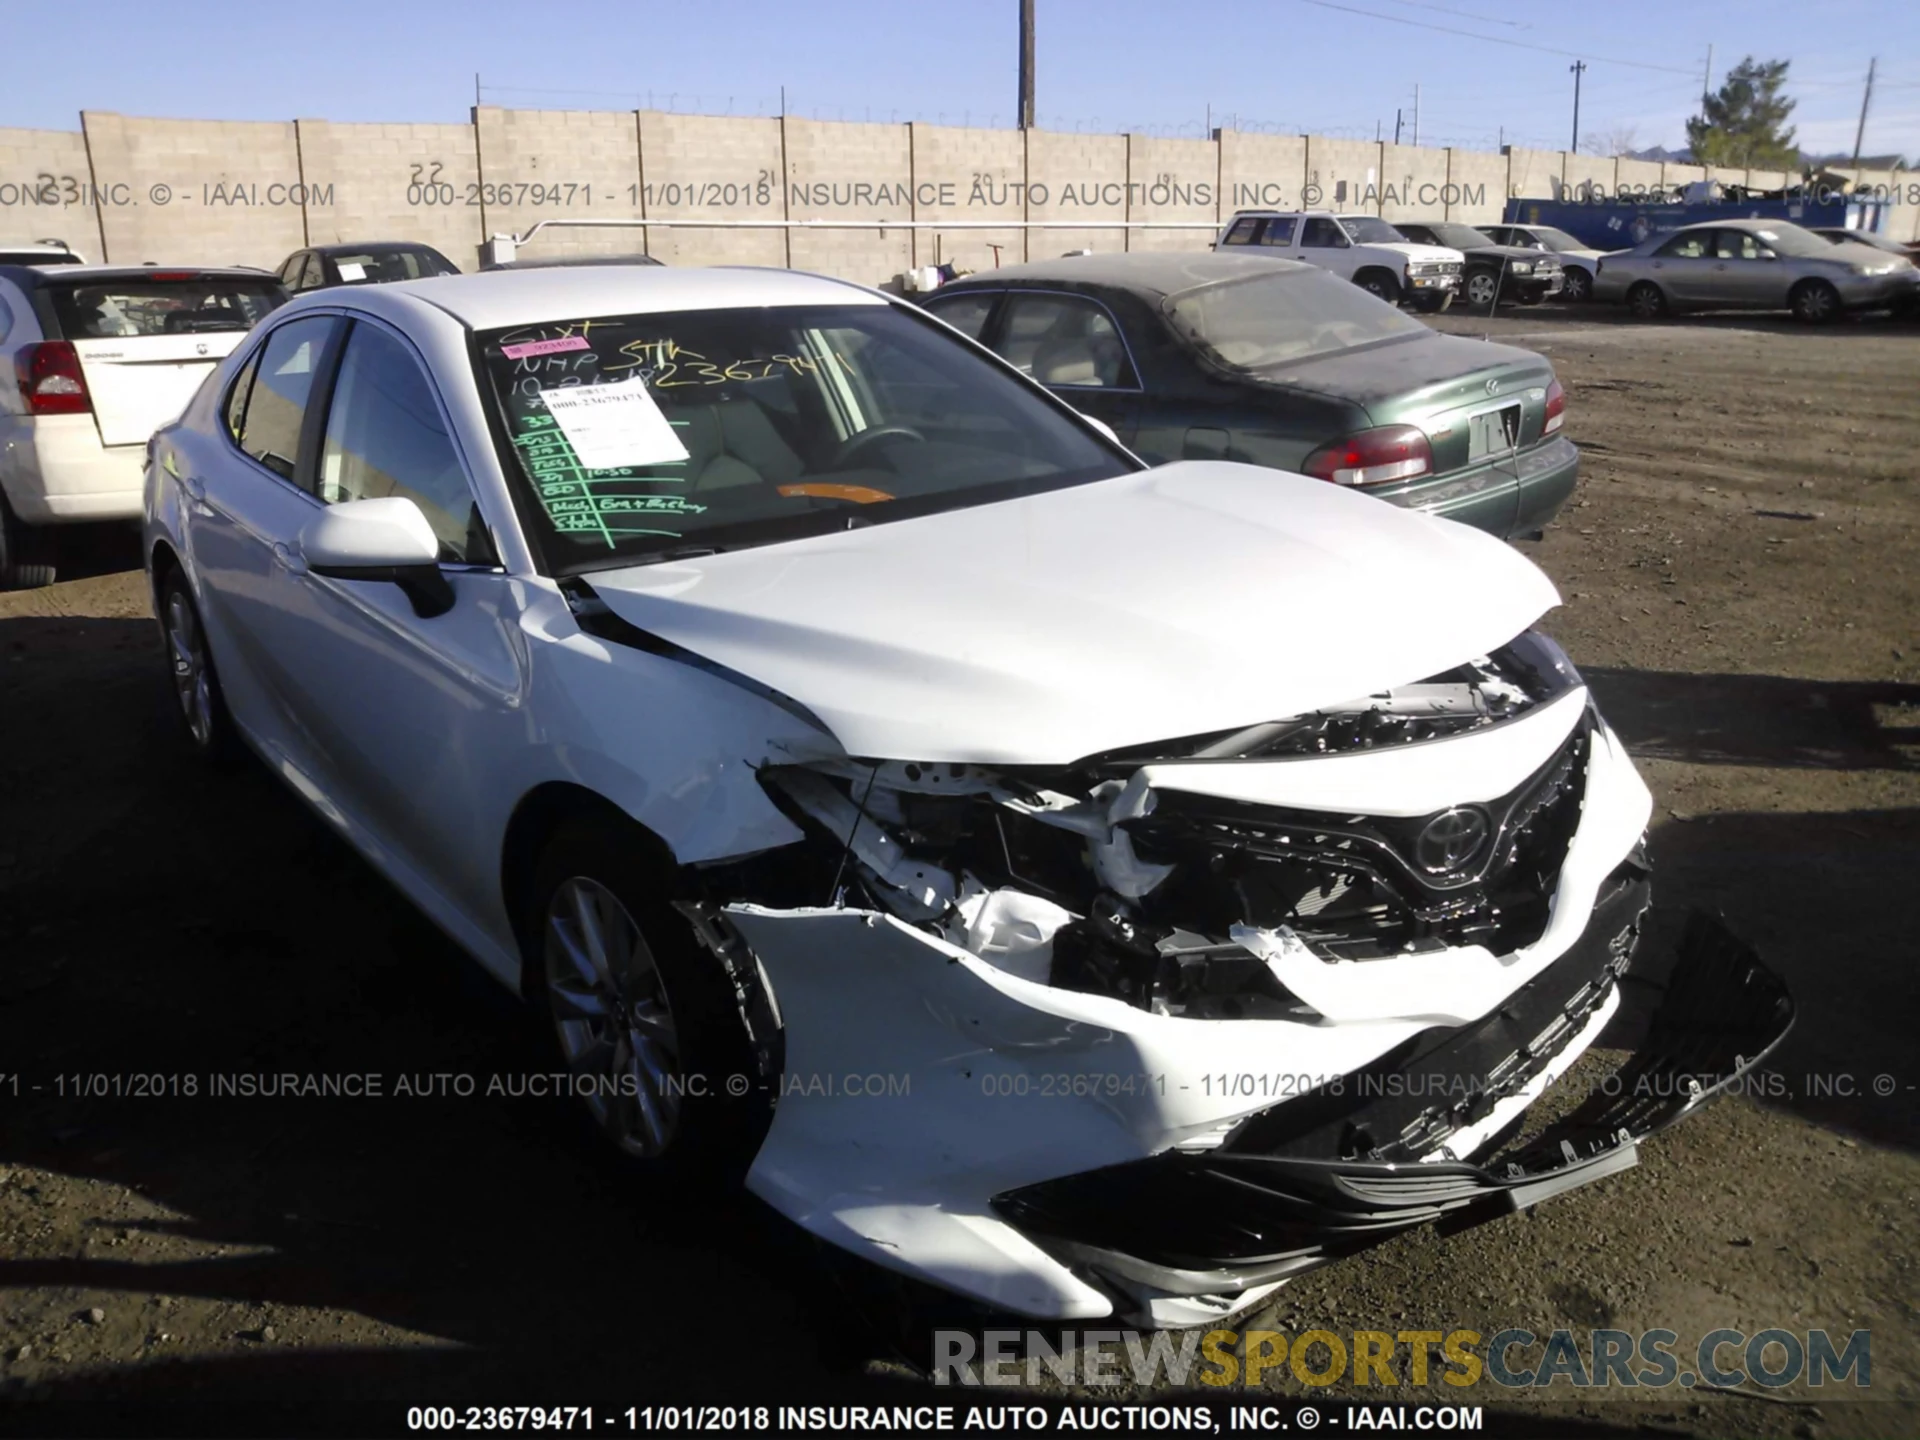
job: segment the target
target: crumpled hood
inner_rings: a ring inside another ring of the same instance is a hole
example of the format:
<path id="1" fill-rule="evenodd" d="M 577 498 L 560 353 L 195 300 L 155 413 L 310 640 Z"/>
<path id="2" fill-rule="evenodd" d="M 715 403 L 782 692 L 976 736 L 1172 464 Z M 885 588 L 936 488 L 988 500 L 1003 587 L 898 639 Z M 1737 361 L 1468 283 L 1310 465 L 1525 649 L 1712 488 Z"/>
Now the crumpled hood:
<path id="1" fill-rule="evenodd" d="M 1422 679 L 1507 642 L 1560 600 L 1550 581 L 1517 551 L 1478 531 L 1308 478 L 1252 466 L 1212 461 L 1179 463 L 1039 495 L 709 557 L 595 573 L 589 579 L 606 604 L 626 621 L 786 694 L 815 712 L 850 754 L 909 760 L 1056 765 L 1115 748 L 1254 724 Z"/>

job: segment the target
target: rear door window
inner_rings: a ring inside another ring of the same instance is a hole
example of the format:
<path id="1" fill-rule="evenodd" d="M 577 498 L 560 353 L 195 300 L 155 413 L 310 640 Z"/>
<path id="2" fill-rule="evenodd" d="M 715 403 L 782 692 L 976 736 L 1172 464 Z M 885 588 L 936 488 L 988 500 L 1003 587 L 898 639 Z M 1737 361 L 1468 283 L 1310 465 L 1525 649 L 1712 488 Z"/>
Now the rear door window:
<path id="1" fill-rule="evenodd" d="M 1292 217 L 1273 217 L 1268 220 L 1264 231 L 1259 238 L 1259 243 L 1270 246 L 1290 246 L 1293 242 L 1297 221 Z"/>
<path id="2" fill-rule="evenodd" d="M 1003 357 L 1044 385 L 1116 388 L 1138 388 L 1116 325 L 1103 306 L 1089 299 L 1067 295 L 1011 293 L 1008 298 L 996 348 Z"/>
<path id="3" fill-rule="evenodd" d="M 425 515 L 440 542 L 440 559 L 450 561 L 490 559 L 490 550 L 465 470 L 442 416 L 433 390 L 419 363 L 401 341 L 375 323 L 357 322 L 347 341 L 333 393 L 320 465 L 319 498 L 328 505 L 369 498 L 398 497 L 412 500 Z"/>
<path id="4" fill-rule="evenodd" d="M 290 481 L 295 479 L 307 406 L 339 322 L 331 316 L 314 316 L 293 320 L 271 332 L 260 352 L 257 369 L 245 406 L 240 435 L 241 449 L 268 469 Z"/>

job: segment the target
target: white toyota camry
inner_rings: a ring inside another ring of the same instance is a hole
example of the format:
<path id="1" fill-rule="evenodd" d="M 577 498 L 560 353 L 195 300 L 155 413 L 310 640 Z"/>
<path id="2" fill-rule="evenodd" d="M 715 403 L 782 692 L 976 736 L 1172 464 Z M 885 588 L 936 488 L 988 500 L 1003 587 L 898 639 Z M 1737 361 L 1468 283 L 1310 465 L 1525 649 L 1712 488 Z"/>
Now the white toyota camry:
<path id="1" fill-rule="evenodd" d="M 605 1136 L 670 1181 L 734 1178 L 825 1241 L 988 1305 L 1039 1317 L 1186 1324 L 1239 1311 L 1294 1274 L 1426 1221 L 1471 1224 L 1632 1164 L 1638 1142 L 1750 1067 L 1785 1032 L 1791 1001 L 1748 949 L 1709 921 L 1691 925 L 1640 1054 L 1566 1118 L 1521 1140 L 1523 1114 L 1608 1025 L 1646 906 L 1649 794 L 1567 658 L 1531 626 L 1558 598 L 1538 569 L 1492 537 L 1308 478 L 1216 461 L 1148 468 L 1053 396 L 916 308 L 856 286 L 787 272 L 579 267 L 316 292 L 258 326 L 149 448 L 145 523 L 151 582 L 188 734 L 213 758 L 243 742 L 482 964 L 536 1007 Z"/>

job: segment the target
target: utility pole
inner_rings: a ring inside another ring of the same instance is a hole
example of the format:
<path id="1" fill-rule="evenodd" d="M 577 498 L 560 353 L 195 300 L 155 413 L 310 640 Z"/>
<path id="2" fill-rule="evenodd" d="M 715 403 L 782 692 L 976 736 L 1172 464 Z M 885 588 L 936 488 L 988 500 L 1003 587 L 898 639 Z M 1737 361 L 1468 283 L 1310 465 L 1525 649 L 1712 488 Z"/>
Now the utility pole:
<path id="1" fill-rule="evenodd" d="M 1398 146 L 1401 142 L 1403 113 L 1400 107 L 1396 107 L 1396 122 L 1395 139 L 1394 143 Z"/>
<path id="2" fill-rule="evenodd" d="M 1707 52 L 1706 64 L 1703 79 L 1703 85 L 1702 98 L 1703 102 L 1702 119 L 1706 117 L 1706 105 L 1711 95 L 1711 82 L 1713 47 L 1710 43 Z"/>
<path id="3" fill-rule="evenodd" d="M 1855 170 L 1857 176 L 1863 143 L 1865 127 L 1877 65 L 1877 56 L 1870 63 L 1853 152 L 1851 168 Z"/>
<path id="4" fill-rule="evenodd" d="M 1584 71 L 1587 67 L 1584 61 L 1577 61 L 1569 68 L 1575 79 L 1573 114 L 1573 132 L 1570 153 L 1577 153 L 1579 148 L 1579 111 L 1581 79 Z"/>
<path id="5" fill-rule="evenodd" d="M 1033 128 L 1035 123 L 1035 0 L 1020 0 L 1019 91 L 1017 111 L 1018 125 L 1023 130 Z"/>
<path id="6" fill-rule="evenodd" d="M 1420 87 L 1417 82 L 1414 88 L 1414 97 L 1412 124 L 1412 143 L 1416 148 L 1419 144 L 1420 124 Z"/>

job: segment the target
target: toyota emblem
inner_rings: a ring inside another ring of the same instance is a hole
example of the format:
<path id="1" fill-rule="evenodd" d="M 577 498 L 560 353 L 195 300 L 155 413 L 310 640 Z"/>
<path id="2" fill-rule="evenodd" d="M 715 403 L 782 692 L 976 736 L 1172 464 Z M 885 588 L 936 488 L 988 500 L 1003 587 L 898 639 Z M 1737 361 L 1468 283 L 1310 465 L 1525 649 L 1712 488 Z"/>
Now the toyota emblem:
<path id="1" fill-rule="evenodd" d="M 1498 392 L 1500 382 L 1497 378 L 1487 379 L 1485 384 L 1486 391 L 1490 396 Z"/>
<path id="2" fill-rule="evenodd" d="M 196 354 L 202 356 L 206 355 L 209 350 L 209 345 L 205 343 L 198 343 L 196 346 Z"/>
<path id="3" fill-rule="evenodd" d="M 1416 841 L 1416 858 L 1422 869 L 1431 874 L 1443 874 L 1457 870 L 1472 860 L 1481 850 L 1492 828 L 1484 810 L 1474 807 L 1459 807 L 1442 812 L 1427 823 Z"/>

